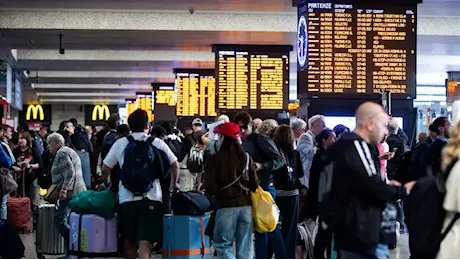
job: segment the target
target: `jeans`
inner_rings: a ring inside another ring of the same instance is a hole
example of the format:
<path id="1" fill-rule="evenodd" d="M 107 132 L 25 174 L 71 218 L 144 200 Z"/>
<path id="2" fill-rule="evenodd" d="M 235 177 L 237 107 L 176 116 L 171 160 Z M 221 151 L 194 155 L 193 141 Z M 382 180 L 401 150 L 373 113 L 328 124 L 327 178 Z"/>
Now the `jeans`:
<path id="1" fill-rule="evenodd" d="M 7 195 L 4 195 L 1 200 L 0 211 L 0 219 L 7 219 Z"/>
<path id="2" fill-rule="evenodd" d="M 60 235 L 64 237 L 66 252 L 69 245 L 70 231 L 69 218 L 70 214 L 70 210 L 68 207 L 69 199 L 65 199 L 67 200 L 59 200 L 56 206 L 56 208 L 54 216 L 54 224 L 60 234 Z"/>
<path id="3" fill-rule="evenodd" d="M 390 258 L 390 254 L 389 247 L 387 244 L 378 244 L 376 250 L 375 254 L 377 259 L 388 259 Z"/>
<path id="4" fill-rule="evenodd" d="M 340 251 L 341 257 L 341 259 L 374 259 L 376 258 L 375 255 L 371 255 L 367 254 L 356 253 L 344 251 Z"/>
<path id="5" fill-rule="evenodd" d="M 256 250 L 255 248 L 256 259 L 267 259 L 272 257 L 268 257 L 269 250 L 268 246 L 269 244 L 269 240 L 271 240 L 272 249 L 275 254 L 276 259 L 287 259 L 286 249 L 281 232 L 280 228 L 278 225 L 273 232 L 267 233 L 261 233 L 255 232 L 255 242 Z M 269 186 L 267 190 L 272 196 L 275 200 L 276 191 L 273 186 Z"/>
<path id="6" fill-rule="evenodd" d="M 281 196 L 276 197 L 276 203 L 279 208 L 281 217 L 281 231 L 285 246 L 286 250 L 286 255 L 288 259 L 295 259 L 296 255 L 297 239 L 297 224 L 299 208 L 299 196 L 298 195 L 294 196 L 281 197 Z"/>
<path id="7" fill-rule="evenodd" d="M 248 206 L 244 207 L 238 207 L 224 208 L 217 210 L 216 215 L 214 237 L 213 243 L 219 259 L 235 259 L 235 255 L 233 251 L 233 242 L 235 239 L 236 245 L 236 259 L 253 259 L 253 247 L 252 234 L 253 230 L 252 215 L 252 207 Z"/>

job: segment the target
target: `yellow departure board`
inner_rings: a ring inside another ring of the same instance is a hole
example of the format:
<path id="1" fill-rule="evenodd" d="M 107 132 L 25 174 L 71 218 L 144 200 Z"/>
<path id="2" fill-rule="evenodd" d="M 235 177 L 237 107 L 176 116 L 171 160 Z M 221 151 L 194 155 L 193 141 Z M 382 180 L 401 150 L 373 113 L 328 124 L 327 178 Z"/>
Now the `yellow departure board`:
<path id="1" fill-rule="evenodd" d="M 216 54 L 217 88 L 216 92 L 217 96 L 216 100 L 218 109 L 223 111 L 228 110 L 287 110 L 289 82 L 289 52 L 292 51 L 293 46 L 263 45 L 214 45 L 213 48 Z"/>
<path id="2" fill-rule="evenodd" d="M 383 91 L 390 91 L 394 97 L 415 98 L 416 50 L 416 4 L 409 5 L 381 4 L 346 4 L 326 2 L 310 2 L 299 8 L 297 54 L 299 69 L 298 81 L 299 93 L 304 93 L 316 95 L 328 95 L 351 94 L 355 95 L 377 94 Z"/>
<path id="3" fill-rule="evenodd" d="M 126 100 L 126 105 L 127 115 L 127 119 L 136 109 L 137 111 L 137 104 L 136 100 Z"/>
<path id="4" fill-rule="evenodd" d="M 175 69 L 176 79 L 177 100 L 176 109 L 176 115 L 182 117 L 209 116 L 213 117 L 216 116 L 215 97 L 215 84 L 214 69 Z"/>
<path id="5" fill-rule="evenodd" d="M 152 122 L 154 120 L 153 113 L 153 101 L 152 94 L 150 93 L 136 93 L 137 99 L 137 105 L 138 109 L 141 109 L 146 111 L 148 115 L 149 121 L 150 122 Z"/>
<path id="6" fill-rule="evenodd" d="M 160 86 L 158 89 L 154 90 L 155 95 L 154 96 L 156 105 L 157 104 L 164 104 L 169 106 L 172 107 L 176 106 L 176 94 L 174 88 L 174 86 Z"/>

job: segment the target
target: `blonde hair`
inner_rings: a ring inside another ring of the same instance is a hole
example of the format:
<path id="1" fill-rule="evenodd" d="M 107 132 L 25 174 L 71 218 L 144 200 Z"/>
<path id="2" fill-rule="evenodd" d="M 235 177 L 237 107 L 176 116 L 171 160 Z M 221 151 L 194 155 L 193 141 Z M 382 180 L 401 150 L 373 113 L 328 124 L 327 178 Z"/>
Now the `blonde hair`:
<path id="1" fill-rule="evenodd" d="M 451 137 L 449 140 L 449 142 L 445 147 L 442 152 L 442 169 L 444 172 L 447 168 L 452 162 L 456 157 L 460 157 L 460 120 L 451 130 Z"/>
<path id="2" fill-rule="evenodd" d="M 266 121 L 265 119 L 259 127 L 258 130 L 260 134 L 265 135 L 271 138 L 273 137 L 275 131 L 278 127 L 279 126 L 277 121 L 273 119 L 267 119 Z"/>

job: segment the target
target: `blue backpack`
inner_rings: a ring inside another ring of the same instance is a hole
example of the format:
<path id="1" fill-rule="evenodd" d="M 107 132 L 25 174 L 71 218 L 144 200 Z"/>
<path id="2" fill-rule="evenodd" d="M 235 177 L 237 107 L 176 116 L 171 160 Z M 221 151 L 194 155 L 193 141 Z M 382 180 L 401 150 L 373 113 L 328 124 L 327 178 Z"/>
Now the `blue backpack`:
<path id="1" fill-rule="evenodd" d="M 126 137 L 129 142 L 125 149 L 124 162 L 121 172 L 121 180 L 124 187 L 130 191 L 136 196 L 141 196 L 152 188 L 153 181 L 158 177 L 158 172 L 163 171 L 163 169 L 155 169 L 155 154 L 157 154 L 156 149 L 152 143 L 155 137 L 149 137 L 146 141 L 136 140 L 131 136 Z"/>

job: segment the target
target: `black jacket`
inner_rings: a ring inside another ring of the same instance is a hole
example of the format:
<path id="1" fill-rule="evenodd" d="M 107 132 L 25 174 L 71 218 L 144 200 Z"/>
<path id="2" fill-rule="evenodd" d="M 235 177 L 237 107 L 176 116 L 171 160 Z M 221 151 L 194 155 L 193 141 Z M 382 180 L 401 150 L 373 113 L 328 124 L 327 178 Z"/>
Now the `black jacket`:
<path id="1" fill-rule="evenodd" d="M 397 149 L 394 156 L 391 160 L 388 161 L 387 168 L 388 179 L 392 180 L 395 179 L 396 172 L 401 163 L 401 158 L 405 151 L 406 151 L 405 140 L 403 136 L 399 135 L 392 134 L 390 135 L 389 135 L 386 141 L 389 147 L 389 152 L 393 151 L 393 149 Z"/>
<path id="2" fill-rule="evenodd" d="M 260 185 L 265 191 L 269 185 L 273 183 L 273 179 L 272 172 L 282 167 L 284 163 L 276 145 L 271 139 L 266 136 L 257 133 L 253 133 L 242 140 L 245 151 L 252 157 L 253 161 L 259 163 L 266 164 L 265 168 L 257 173 L 260 180 Z"/>
<path id="3" fill-rule="evenodd" d="M 426 151 L 424 158 L 424 162 L 428 165 L 425 166 L 431 166 L 432 168 L 433 174 L 440 173 L 442 172 L 441 167 L 442 155 L 442 151 L 445 146 L 448 143 L 438 138 L 434 140 L 434 141 Z"/>
<path id="4" fill-rule="evenodd" d="M 407 190 L 403 187 L 395 187 L 387 185 L 382 179 L 380 172 L 380 164 L 378 160 L 375 146 L 367 144 L 362 138 L 354 133 L 348 133 L 341 136 L 339 140 L 327 150 L 327 154 L 324 158 L 326 164 L 331 159 L 334 163 L 334 173 L 341 185 L 336 186 L 342 196 L 339 197 L 342 215 L 333 231 L 334 233 L 337 250 L 367 254 L 375 254 L 375 250 L 378 243 L 381 242 L 381 231 L 380 227 L 388 225 L 389 223 L 382 222 L 382 214 L 386 207 L 388 202 L 393 202 L 407 196 Z"/>

